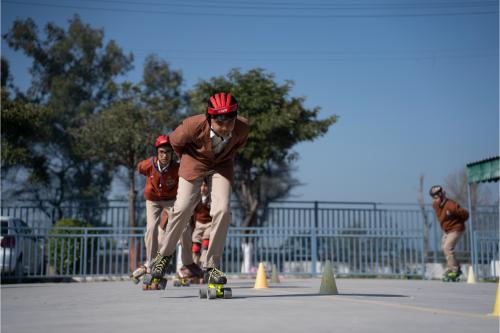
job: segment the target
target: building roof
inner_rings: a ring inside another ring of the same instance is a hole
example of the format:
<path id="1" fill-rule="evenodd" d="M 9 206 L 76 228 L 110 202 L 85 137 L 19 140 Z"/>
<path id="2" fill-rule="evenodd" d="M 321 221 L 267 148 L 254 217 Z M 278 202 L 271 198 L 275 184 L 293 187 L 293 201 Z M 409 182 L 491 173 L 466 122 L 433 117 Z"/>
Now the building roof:
<path id="1" fill-rule="evenodd" d="M 496 156 L 473 162 L 467 164 L 467 176 L 469 184 L 483 182 L 488 182 L 499 181 L 500 177 L 500 157 Z"/>

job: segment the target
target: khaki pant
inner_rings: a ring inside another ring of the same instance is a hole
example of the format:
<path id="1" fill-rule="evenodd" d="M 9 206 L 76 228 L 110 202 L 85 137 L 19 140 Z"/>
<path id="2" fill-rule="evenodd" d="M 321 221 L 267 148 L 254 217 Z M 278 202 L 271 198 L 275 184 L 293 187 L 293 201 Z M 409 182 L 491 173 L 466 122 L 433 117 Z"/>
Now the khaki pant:
<path id="1" fill-rule="evenodd" d="M 231 188 L 230 181 L 217 173 L 215 173 L 208 178 L 208 183 L 211 199 L 211 207 L 210 214 L 212 217 L 212 225 L 210 233 L 210 241 L 206 259 L 205 268 L 217 267 L 223 252 L 228 229 L 230 222 L 230 212 L 229 208 Z M 171 255 L 174 253 L 176 244 L 189 221 L 201 197 L 200 188 L 203 180 L 203 176 L 190 182 L 180 177 L 179 182 L 177 196 L 174 206 L 172 217 L 168 223 L 165 236 L 160 251 L 162 255 Z"/>
<path id="2" fill-rule="evenodd" d="M 456 231 L 454 232 L 444 233 L 442 239 L 442 249 L 445 255 L 447 263 L 447 269 L 454 272 L 458 272 L 460 267 L 455 257 L 454 251 L 455 247 L 459 240 L 463 232 L 461 231 Z"/>
<path id="3" fill-rule="evenodd" d="M 166 201 L 154 201 L 146 200 L 146 217 L 147 219 L 145 237 L 144 235 L 146 251 L 146 267 L 150 264 L 151 260 L 155 257 L 162 239 L 165 237 L 165 233 L 159 226 L 163 209 L 166 209 L 170 220 L 172 213 L 172 209 L 174 205 L 174 200 Z M 191 234 L 187 232 L 184 232 L 181 239 L 183 263 L 186 259 L 188 264 L 192 263 L 191 246 Z"/>
<path id="4" fill-rule="evenodd" d="M 210 239 L 211 222 L 203 223 L 196 221 L 195 228 L 192 235 L 192 242 L 202 244 L 202 240 Z M 206 256 L 207 250 L 202 247 L 200 253 L 193 253 L 193 259 L 195 263 L 199 265 L 202 264 L 206 267 Z"/>
<path id="5" fill-rule="evenodd" d="M 192 235 L 192 242 L 195 243 L 201 243 L 203 239 L 210 239 L 211 223 L 211 222 L 206 223 L 202 223 L 197 221 L 195 225 L 195 228 Z"/>

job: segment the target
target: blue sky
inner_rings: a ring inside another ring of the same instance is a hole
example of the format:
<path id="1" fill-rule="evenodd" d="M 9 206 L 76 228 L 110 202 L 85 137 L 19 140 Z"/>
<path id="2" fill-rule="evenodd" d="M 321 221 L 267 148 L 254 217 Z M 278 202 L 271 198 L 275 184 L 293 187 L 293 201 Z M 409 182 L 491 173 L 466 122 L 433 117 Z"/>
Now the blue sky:
<path id="1" fill-rule="evenodd" d="M 239 1 L 211 0 L 159 0 L 139 1 L 9 0 L 2 2 L 2 33 L 8 31 L 14 19 L 32 17 L 40 27 L 51 21 L 63 26 L 77 12 L 85 23 L 104 28 L 106 39 L 115 39 L 123 49 L 134 54 L 136 67 L 125 78 L 136 83 L 140 80 L 144 58 L 154 52 L 184 74 L 186 91 L 198 81 L 225 74 L 232 68 L 248 69 L 259 67 L 274 75 L 278 82 L 295 81 L 292 96 L 307 96 L 306 106 L 321 106 L 320 119 L 336 113 L 340 118 L 327 134 L 313 142 L 300 143 L 295 149 L 300 155 L 295 175 L 304 185 L 293 190 L 295 200 L 400 202 L 415 203 L 419 174 L 424 174 L 426 187 L 443 182 L 445 177 L 460 170 L 466 163 L 497 155 L 499 151 L 499 34 L 498 1 L 469 0 L 453 1 L 403 0 L 353 1 L 301 0 Z M 23 89 L 29 86 L 29 60 L 7 48 L 2 40 L 2 54 L 9 60 L 16 85 Z M 498 184 L 486 185 L 498 198 Z"/>

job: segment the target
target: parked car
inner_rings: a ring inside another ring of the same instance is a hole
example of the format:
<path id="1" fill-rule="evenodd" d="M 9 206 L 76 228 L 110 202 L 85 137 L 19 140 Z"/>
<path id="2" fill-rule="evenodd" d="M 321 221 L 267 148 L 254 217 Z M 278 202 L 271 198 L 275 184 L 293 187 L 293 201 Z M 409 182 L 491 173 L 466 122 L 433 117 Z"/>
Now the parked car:
<path id="1" fill-rule="evenodd" d="M 44 263 L 43 253 L 39 244 L 38 238 L 34 235 L 32 230 L 25 222 L 18 218 L 0 216 L 1 227 L 0 248 L 0 272 L 3 274 L 13 274 L 17 275 L 30 274 L 32 275 L 40 272 Z"/>

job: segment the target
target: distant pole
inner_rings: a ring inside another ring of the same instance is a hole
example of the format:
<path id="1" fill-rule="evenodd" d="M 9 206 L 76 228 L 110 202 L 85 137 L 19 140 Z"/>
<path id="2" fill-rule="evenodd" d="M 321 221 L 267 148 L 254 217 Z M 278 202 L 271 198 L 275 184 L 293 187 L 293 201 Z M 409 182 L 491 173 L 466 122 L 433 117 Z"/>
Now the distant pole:
<path id="1" fill-rule="evenodd" d="M 316 276 L 317 272 L 316 268 L 316 264 L 318 259 L 317 254 L 317 239 L 318 215 L 318 201 L 314 201 L 314 218 L 313 225 L 311 229 L 311 263 L 312 261 L 311 274 L 312 276 Z"/>
<path id="2" fill-rule="evenodd" d="M 470 244 L 470 248 L 471 264 L 473 267 L 474 272 L 476 272 L 476 276 L 478 274 L 475 263 L 475 245 L 473 229 L 473 221 L 471 193 L 471 187 L 469 182 L 467 185 L 468 204 L 469 212 L 469 224 Z"/>

